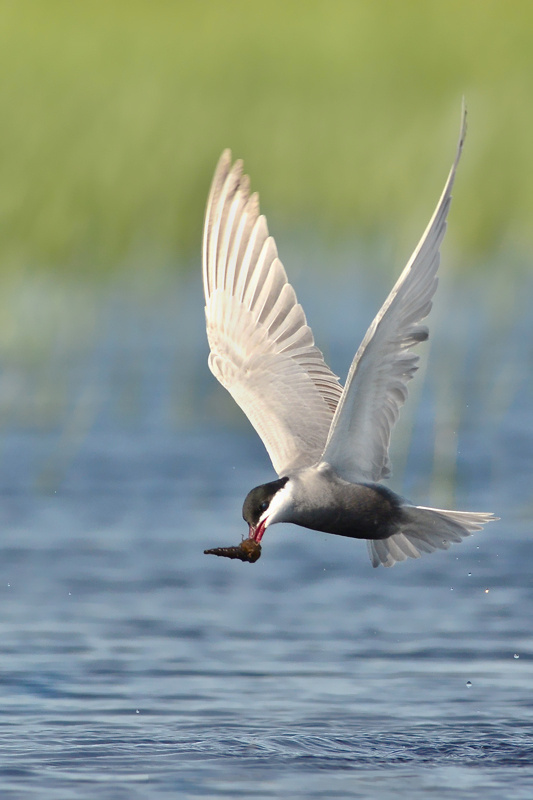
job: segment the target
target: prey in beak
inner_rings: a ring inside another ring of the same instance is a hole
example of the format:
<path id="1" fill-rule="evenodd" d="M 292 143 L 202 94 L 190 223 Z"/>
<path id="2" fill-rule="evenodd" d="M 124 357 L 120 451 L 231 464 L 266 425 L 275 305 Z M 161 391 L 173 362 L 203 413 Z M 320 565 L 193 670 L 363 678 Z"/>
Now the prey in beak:
<path id="1" fill-rule="evenodd" d="M 248 538 L 243 540 L 240 545 L 231 547 L 222 547 L 204 550 L 204 554 L 211 554 L 226 557 L 232 559 L 237 559 L 244 562 L 253 563 L 259 559 L 261 555 L 261 546 L 257 541 L 252 538 Z"/>
<path id="2" fill-rule="evenodd" d="M 238 546 L 230 547 L 222 547 L 205 550 L 204 553 L 240 560 L 244 562 L 253 563 L 259 559 L 261 554 L 261 547 L 260 543 L 270 520 L 271 501 L 287 482 L 288 478 L 281 479 L 256 487 L 250 491 L 244 502 L 243 509 L 243 519 L 248 523 L 249 529 L 248 538 L 243 540 Z"/>

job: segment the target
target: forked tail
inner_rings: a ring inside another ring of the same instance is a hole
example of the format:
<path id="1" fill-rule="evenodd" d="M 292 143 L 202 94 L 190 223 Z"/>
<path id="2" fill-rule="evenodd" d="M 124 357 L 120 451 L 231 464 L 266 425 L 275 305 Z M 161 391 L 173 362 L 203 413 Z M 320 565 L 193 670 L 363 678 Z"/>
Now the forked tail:
<path id="1" fill-rule="evenodd" d="M 385 539 L 367 541 L 369 553 L 373 567 L 377 567 L 381 564 L 386 567 L 391 567 L 397 562 L 410 558 L 418 558 L 424 553 L 429 553 L 438 549 L 447 550 L 453 542 L 460 542 L 474 531 L 482 529 L 484 524 L 499 519 L 490 513 L 454 511 L 407 505 L 402 507 L 406 520 L 400 532 Z"/>

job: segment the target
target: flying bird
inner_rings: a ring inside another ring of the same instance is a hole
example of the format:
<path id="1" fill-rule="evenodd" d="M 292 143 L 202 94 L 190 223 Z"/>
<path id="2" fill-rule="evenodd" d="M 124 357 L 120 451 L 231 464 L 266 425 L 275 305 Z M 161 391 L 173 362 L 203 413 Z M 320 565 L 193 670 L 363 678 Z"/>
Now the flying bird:
<path id="1" fill-rule="evenodd" d="M 263 534 L 274 523 L 289 522 L 314 530 L 366 540 L 372 565 L 390 567 L 400 561 L 451 546 L 496 517 L 488 513 L 436 509 L 412 504 L 381 483 L 390 475 L 389 446 L 392 429 L 407 397 L 407 385 L 417 370 L 419 357 L 412 349 L 428 338 L 428 329 L 422 322 L 429 314 L 437 284 L 439 250 L 446 228 L 452 188 L 466 132 L 466 116 L 464 111 L 455 159 L 436 208 L 417 247 L 365 335 L 351 365 L 344 388 L 324 360 L 287 276 L 260 210 L 257 193 L 252 193 L 241 160 L 233 164 L 230 150 L 224 151 L 217 166 L 207 202 L 203 240 L 203 276 L 210 369 L 251 421 L 264 444 L 279 478 L 251 489 L 243 504 L 243 517 L 249 526 L 249 536 L 238 546 L 204 551 L 252 562 L 260 557 Z"/>

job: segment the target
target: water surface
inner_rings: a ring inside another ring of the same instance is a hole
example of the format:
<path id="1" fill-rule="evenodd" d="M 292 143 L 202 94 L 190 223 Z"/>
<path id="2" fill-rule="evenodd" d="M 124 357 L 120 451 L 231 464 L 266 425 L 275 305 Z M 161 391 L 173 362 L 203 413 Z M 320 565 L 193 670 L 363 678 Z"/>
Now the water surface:
<path id="1" fill-rule="evenodd" d="M 265 535 L 262 559 L 253 565 L 203 556 L 204 547 L 237 543 L 245 530 L 239 510 L 250 487 L 274 477 L 261 445 L 207 372 L 200 297 L 196 286 L 147 306 L 110 297 L 102 313 L 101 335 L 84 354 L 62 359 L 65 399 L 49 425 L 5 413 L 0 462 L 0 782 L 2 798 L 236 798 L 494 798 L 530 799 L 533 789 L 533 647 L 531 637 L 531 487 L 533 432 L 531 358 L 533 319 L 525 313 L 494 319 L 489 301 L 473 316 L 467 290 L 437 311 L 430 364 L 395 437 L 395 486 L 421 504 L 448 499 L 461 508 L 496 511 L 503 520 L 447 552 L 373 571 L 363 543 L 278 525 Z M 317 335 L 339 373 L 346 368 L 380 293 L 369 287 L 353 298 L 342 279 L 309 287 L 304 301 Z M 341 306 L 334 317 L 320 302 L 326 292 Z M 21 386 L 42 386 L 28 367 Z M 4 384 L 3 407 L 12 409 Z"/>

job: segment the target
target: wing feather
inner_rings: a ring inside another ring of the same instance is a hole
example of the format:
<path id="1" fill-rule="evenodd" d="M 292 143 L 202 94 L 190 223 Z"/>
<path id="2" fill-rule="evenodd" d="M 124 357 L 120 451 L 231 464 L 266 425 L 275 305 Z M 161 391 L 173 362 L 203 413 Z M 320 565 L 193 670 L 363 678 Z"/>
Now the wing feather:
<path id="1" fill-rule="evenodd" d="M 209 365 L 213 373 L 241 407 L 261 437 L 279 475 L 316 463 L 324 448 L 335 409 L 342 394 L 342 387 L 325 362 L 321 351 L 315 346 L 312 333 L 278 256 L 274 239 L 269 235 L 266 219 L 260 214 L 257 194 L 250 194 L 249 179 L 243 175 L 240 160 L 231 167 L 231 153 L 225 150 L 218 164 L 208 198 L 203 238 L 203 269 L 207 330 L 210 349 Z"/>
<path id="2" fill-rule="evenodd" d="M 328 462 L 344 479 L 355 482 L 378 481 L 390 474 L 389 457 L 388 453 L 392 428 L 407 397 L 407 384 L 417 370 L 419 357 L 409 349 L 428 338 L 428 328 L 421 323 L 431 309 L 433 296 L 437 287 L 437 271 L 439 264 L 439 250 L 446 228 L 446 219 L 450 205 L 452 187 L 466 132 L 466 115 L 463 110 L 461 130 L 455 159 L 436 209 L 414 253 L 367 332 L 353 360 L 341 400 L 337 407 L 322 460 Z"/>

